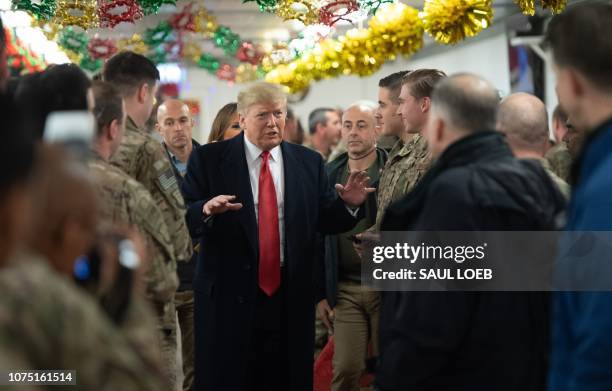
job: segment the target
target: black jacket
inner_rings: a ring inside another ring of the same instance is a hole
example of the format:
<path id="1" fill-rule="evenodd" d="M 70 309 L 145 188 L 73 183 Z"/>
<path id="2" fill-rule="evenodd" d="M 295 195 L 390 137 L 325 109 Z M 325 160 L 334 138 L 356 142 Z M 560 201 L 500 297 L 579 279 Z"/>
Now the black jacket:
<path id="1" fill-rule="evenodd" d="M 329 235 L 324 238 L 324 243 L 325 253 L 324 257 L 325 261 L 325 289 L 324 293 L 319 296 L 318 299 L 326 298 L 331 307 L 335 306 L 337 297 L 338 279 L 338 247 L 336 235 Z M 341 183 L 341 179 L 348 160 L 348 153 L 343 153 L 335 159 L 327 164 L 326 168 L 329 179 L 332 184 Z M 369 226 L 374 225 L 377 211 L 376 192 L 369 194 L 369 195 L 363 207 L 368 212 L 371 219 Z M 387 152 L 381 148 L 377 148 L 377 163 L 379 167 L 383 168 L 387 158 Z M 378 180 L 370 184 L 371 187 L 378 188 Z"/>
<path id="2" fill-rule="evenodd" d="M 549 296 L 542 292 L 384 292 L 381 305 L 380 332 L 380 358 L 377 380 L 382 390 L 493 390 L 524 391 L 545 389 L 545 380 L 549 333 Z M 464 138 L 449 146 L 412 192 L 388 208 L 381 226 L 381 231 L 464 231 L 553 230 L 558 216 L 565 207 L 564 199 L 544 170 L 535 162 L 516 160 L 501 135 L 494 132 L 482 131 Z"/>
<path id="3" fill-rule="evenodd" d="M 177 262 L 177 272 L 180 284 L 177 291 L 183 291 L 192 290 L 192 287 L 195 270 L 195 264 L 197 260 L 197 251 L 194 251 L 191 259 L 187 262 L 181 261 Z M 170 160 L 172 169 L 180 189 L 184 180 L 184 178 L 174 164 L 166 144 L 162 143 L 169 160 Z M 193 148 L 192 153 L 201 145 L 198 142 L 192 139 Z M 200 239 L 195 239 L 193 244 L 196 246 Z"/>

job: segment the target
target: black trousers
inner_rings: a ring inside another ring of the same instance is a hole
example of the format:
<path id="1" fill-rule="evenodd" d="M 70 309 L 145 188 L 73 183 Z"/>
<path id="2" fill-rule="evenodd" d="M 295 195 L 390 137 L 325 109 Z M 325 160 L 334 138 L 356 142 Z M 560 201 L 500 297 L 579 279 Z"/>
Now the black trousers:
<path id="1" fill-rule="evenodd" d="M 251 342 L 249 349 L 246 387 L 245 391 L 289 391 L 289 369 L 288 364 L 289 360 L 287 338 L 287 292 L 283 270 L 281 274 L 281 287 L 271 296 L 267 296 L 263 291 L 259 290 L 257 299 L 255 323 L 252 333 Z"/>

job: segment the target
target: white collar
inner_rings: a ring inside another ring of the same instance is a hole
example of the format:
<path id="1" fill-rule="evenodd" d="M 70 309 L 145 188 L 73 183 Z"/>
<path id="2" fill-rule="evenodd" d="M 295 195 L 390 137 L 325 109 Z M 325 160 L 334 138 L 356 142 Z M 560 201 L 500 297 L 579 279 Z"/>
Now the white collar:
<path id="1" fill-rule="evenodd" d="M 250 165 L 254 163 L 261 155 L 263 151 L 259 147 L 254 144 L 244 135 L 245 147 L 247 162 Z M 270 150 L 270 154 L 272 161 L 279 162 L 281 158 L 281 149 L 279 145 Z"/>

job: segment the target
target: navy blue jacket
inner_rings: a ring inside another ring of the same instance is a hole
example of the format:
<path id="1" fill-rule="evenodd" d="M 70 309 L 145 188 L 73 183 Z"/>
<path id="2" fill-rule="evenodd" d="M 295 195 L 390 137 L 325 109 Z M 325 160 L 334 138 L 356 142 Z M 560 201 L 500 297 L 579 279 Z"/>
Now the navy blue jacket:
<path id="1" fill-rule="evenodd" d="M 554 295 L 554 307 L 552 327 L 552 350 L 549 389 L 556 391 L 612 390 L 612 292 L 559 292 Z M 572 171 L 575 177 L 573 191 L 568 210 L 568 220 L 566 230 L 571 231 L 612 231 L 612 118 L 592 132 L 583 149 L 583 154 Z M 609 262 L 610 253 L 604 248 L 591 248 L 592 253 L 604 252 L 603 259 Z M 572 274 L 579 274 L 583 265 L 577 263 L 570 265 Z"/>
<path id="2" fill-rule="evenodd" d="M 187 221 L 192 237 L 202 237 L 194 282 L 195 298 L 195 390 L 207 391 L 212 390 L 239 391 L 244 389 L 248 349 L 255 318 L 255 305 L 258 292 L 258 229 L 242 134 L 226 141 L 204 145 L 192 153 L 182 189 L 188 206 Z M 288 357 L 291 383 L 286 389 L 292 391 L 312 391 L 314 328 L 314 286 L 315 240 L 318 232 L 326 234 L 343 232 L 352 228 L 358 221 L 348 211 L 329 181 L 320 155 L 304 147 L 282 141 L 281 146 L 284 167 L 285 275 L 287 302 Z M 202 213 L 204 202 L 218 195 L 235 195 L 244 208 L 217 215 L 205 222 Z"/>

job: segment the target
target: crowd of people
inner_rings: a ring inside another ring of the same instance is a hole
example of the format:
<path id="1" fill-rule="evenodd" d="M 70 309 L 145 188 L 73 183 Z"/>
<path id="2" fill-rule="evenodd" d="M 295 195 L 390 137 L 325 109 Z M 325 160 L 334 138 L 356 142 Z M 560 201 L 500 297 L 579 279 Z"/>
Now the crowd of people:
<path id="1" fill-rule="evenodd" d="M 390 74 L 379 80 L 377 102 L 358 100 L 346 108 L 320 107 L 309 115 L 306 135 L 280 86 L 262 82 L 250 84 L 218 112 L 202 145 L 193 138 L 194 119 L 187 103 L 173 98 L 156 103 L 159 72 L 150 59 L 125 50 L 107 60 L 103 72 L 92 80 L 75 64 L 54 65 L 41 72 L 9 80 L 6 61 L 0 65 L 2 126 L 0 200 L 0 368 L 8 370 L 75 370 L 77 390 L 312 391 L 314 358 L 327 343 L 334 345 L 332 391 L 359 391 L 363 386 L 382 391 L 429 390 L 612 390 L 612 292 L 377 291 L 361 279 L 369 247 L 388 231 L 606 231 L 612 229 L 612 151 L 612 4 L 597 1 L 580 3 L 551 19 L 544 39 L 554 60 L 559 105 L 551 114 L 553 129 L 544 103 L 536 96 L 518 92 L 502 98 L 492 84 L 475 73 L 448 74 L 439 69 L 414 69 Z M 581 275 L 581 264 L 569 264 L 570 275 Z M 364 384 L 365 373 L 374 373 L 374 383 Z M 0 55 L 6 50 L 0 38 Z"/>

